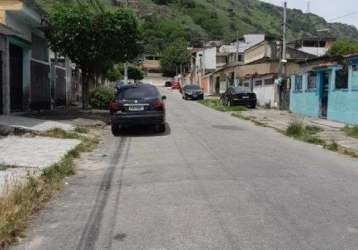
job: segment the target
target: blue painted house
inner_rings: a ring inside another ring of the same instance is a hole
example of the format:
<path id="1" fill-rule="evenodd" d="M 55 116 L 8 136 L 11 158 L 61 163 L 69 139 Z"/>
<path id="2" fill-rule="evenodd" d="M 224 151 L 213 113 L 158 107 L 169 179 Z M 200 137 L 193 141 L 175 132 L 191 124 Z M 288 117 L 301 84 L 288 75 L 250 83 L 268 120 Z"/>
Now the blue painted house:
<path id="1" fill-rule="evenodd" d="M 351 124 L 358 124 L 358 54 L 356 55 L 329 57 L 323 57 L 309 60 L 301 63 L 301 70 L 296 74 L 291 77 L 290 110 L 295 113 L 301 114 L 306 116 L 320 118 Z"/>

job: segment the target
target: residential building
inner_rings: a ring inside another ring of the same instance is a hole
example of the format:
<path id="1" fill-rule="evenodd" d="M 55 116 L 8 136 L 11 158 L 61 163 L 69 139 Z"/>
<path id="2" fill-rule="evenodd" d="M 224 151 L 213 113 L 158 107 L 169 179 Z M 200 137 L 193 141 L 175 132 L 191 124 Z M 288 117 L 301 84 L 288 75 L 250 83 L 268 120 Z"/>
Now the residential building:
<path id="1" fill-rule="evenodd" d="M 141 63 L 141 67 L 145 73 L 155 73 L 160 72 L 161 69 L 160 62 L 161 57 L 158 55 L 145 55 L 143 60 Z"/>
<path id="2" fill-rule="evenodd" d="M 288 43 L 288 47 L 290 47 L 304 52 L 313 55 L 320 57 L 320 56 L 324 56 L 332 46 L 333 44 L 336 40 L 335 38 L 327 37 L 307 37 L 309 38 L 304 38 L 290 42 Z"/>
<path id="3" fill-rule="evenodd" d="M 281 107 L 281 104 L 285 103 L 284 107 L 288 109 L 289 97 L 289 85 L 282 86 L 279 81 L 280 77 L 279 75 L 282 65 L 280 62 L 281 54 L 281 46 L 279 41 L 265 40 L 245 49 L 243 56 L 243 62 L 239 63 L 229 64 L 222 68 L 208 74 L 202 77 L 202 86 L 206 84 L 210 87 L 204 89 L 208 91 L 208 94 L 217 95 L 225 92 L 228 86 L 236 84 L 250 88 L 257 95 L 258 105 L 263 106 L 276 108 Z M 314 58 L 314 56 L 292 48 L 287 48 L 287 54 L 286 73 L 291 74 L 295 72 L 299 69 L 298 61 L 306 59 Z"/>
<path id="4" fill-rule="evenodd" d="M 351 55 L 347 56 L 323 57 L 302 62 L 300 65 L 300 71 L 291 77 L 291 86 L 290 109 L 292 112 L 311 117 L 323 118 L 335 121 L 342 122 L 349 124 L 358 124 L 358 55 Z"/>
<path id="5" fill-rule="evenodd" d="M 68 99 L 69 81 L 71 81 L 70 72 L 66 69 L 65 65 L 56 65 L 50 61 L 49 48 L 43 30 L 46 13 L 32 0 L 4 0 L 0 2 L 0 58 L 2 62 L 1 73 L 0 109 L 2 114 L 8 114 L 12 112 L 25 111 L 31 109 L 48 109 L 53 108 L 56 104 L 61 105 Z"/>
<path id="6" fill-rule="evenodd" d="M 209 80 L 209 76 L 206 75 L 226 67 L 234 65 L 243 63 L 243 56 L 246 49 L 258 43 L 262 42 L 265 38 L 265 34 L 248 34 L 240 38 L 238 42 L 236 40 L 230 44 L 226 45 L 219 41 L 213 41 L 206 43 L 206 47 L 202 48 L 194 49 L 192 51 L 193 58 L 191 63 L 192 67 L 191 71 L 193 76 L 192 78 L 194 83 L 199 83 L 204 90 L 207 95 L 217 94 L 218 92 L 217 83 L 213 81 Z"/>

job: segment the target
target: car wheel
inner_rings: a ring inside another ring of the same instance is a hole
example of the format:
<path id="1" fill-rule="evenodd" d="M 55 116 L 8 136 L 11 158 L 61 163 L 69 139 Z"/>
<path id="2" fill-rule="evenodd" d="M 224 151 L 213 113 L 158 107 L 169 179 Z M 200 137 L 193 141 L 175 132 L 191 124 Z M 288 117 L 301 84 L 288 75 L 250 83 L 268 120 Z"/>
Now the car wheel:
<path id="1" fill-rule="evenodd" d="M 112 134 L 115 136 L 120 136 L 121 132 L 121 127 L 117 124 L 112 124 L 111 127 Z"/>
<path id="2" fill-rule="evenodd" d="M 166 125 L 164 124 L 159 124 L 155 126 L 155 131 L 158 133 L 164 133 L 166 129 Z"/>

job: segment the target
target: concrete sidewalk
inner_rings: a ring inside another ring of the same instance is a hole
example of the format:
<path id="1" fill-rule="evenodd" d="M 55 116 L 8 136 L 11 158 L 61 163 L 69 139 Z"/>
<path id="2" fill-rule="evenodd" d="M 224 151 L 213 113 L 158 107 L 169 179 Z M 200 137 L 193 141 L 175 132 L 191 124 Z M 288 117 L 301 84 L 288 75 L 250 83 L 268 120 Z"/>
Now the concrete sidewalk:
<path id="1" fill-rule="evenodd" d="M 318 133 L 319 137 L 325 141 L 331 143 L 335 142 L 342 148 L 351 152 L 358 154 L 358 139 L 351 137 L 347 136 L 342 130 L 345 126 L 345 124 L 326 120 L 306 117 L 284 111 L 271 109 L 254 109 L 243 112 L 241 112 L 240 115 L 245 118 L 259 123 L 263 125 L 277 129 L 281 131 L 285 131 L 290 124 L 294 121 L 302 121 L 305 125 L 316 126 L 322 129 L 322 131 Z"/>
<path id="2" fill-rule="evenodd" d="M 59 162 L 68 152 L 72 150 L 81 143 L 79 140 L 67 139 L 60 139 L 44 137 L 24 137 L 11 136 L 0 139 L 0 195 L 6 191 L 8 187 L 16 183 L 26 181 L 26 177 L 29 175 L 34 176 L 41 174 L 42 170 Z"/>
<path id="3" fill-rule="evenodd" d="M 57 163 L 70 151 L 80 144 L 80 140 L 59 139 L 39 136 L 33 136 L 37 134 L 42 134 L 50 130 L 57 128 L 67 131 L 71 131 L 75 129 L 77 125 L 70 120 L 57 121 L 53 120 L 32 118 L 18 115 L 0 115 L 0 196 L 5 194 L 8 188 L 17 183 L 24 183 L 29 175 L 34 176 L 40 175 L 43 169 Z M 13 136 L 19 131 L 31 134 L 30 135 L 18 136 Z"/>
<path id="4" fill-rule="evenodd" d="M 17 129 L 28 132 L 45 132 L 52 129 L 57 128 L 67 131 L 70 131 L 76 128 L 71 123 L 64 121 L 59 121 L 45 120 L 26 117 L 14 115 L 0 115 L 0 130 L 3 132 L 1 134 L 5 134 L 10 133 Z"/>

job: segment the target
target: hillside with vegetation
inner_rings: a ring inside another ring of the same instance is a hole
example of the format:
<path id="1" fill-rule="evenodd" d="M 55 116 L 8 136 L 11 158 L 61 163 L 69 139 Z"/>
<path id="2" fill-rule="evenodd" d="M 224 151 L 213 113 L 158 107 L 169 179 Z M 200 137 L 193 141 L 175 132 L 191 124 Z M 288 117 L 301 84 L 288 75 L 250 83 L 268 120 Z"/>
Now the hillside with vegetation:
<path id="1" fill-rule="evenodd" d="M 212 40 L 219 40 L 230 41 L 236 38 L 236 34 L 242 35 L 248 33 L 264 33 L 271 37 L 280 37 L 282 27 L 282 8 L 277 6 L 256 0 L 138 0 L 138 6 L 137 13 L 142 21 L 142 25 L 145 50 L 148 53 L 159 53 L 170 43 L 180 38 L 183 38 L 195 46 L 200 46 L 203 41 Z M 354 40 L 358 40 L 358 31 L 356 27 L 340 23 L 329 23 L 323 18 L 314 14 L 308 13 L 304 13 L 300 10 L 294 9 L 289 9 L 287 22 L 288 26 L 288 39 L 292 40 L 300 38 L 304 36 L 333 36 L 339 39 Z M 53 2 L 70 2 L 76 0 L 36 0 L 42 3 L 45 3 L 46 7 Z M 111 0 L 86 0 L 88 1 L 101 2 L 107 7 L 111 6 Z M 330 31 L 318 32 L 320 30 L 328 30 Z"/>
<path id="2" fill-rule="evenodd" d="M 155 50 L 168 40 L 173 40 L 174 37 L 183 36 L 197 46 L 201 41 L 212 40 L 222 40 L 229 41 L 235 39 L 236 33 L 240 35 L 247 33 L 265 33 L 271 37 L 279 37 L 282 29 L 282 8 L 277 6 L 256 0 L 152 0 L 144 0 L 140 9 L 140 14 L 145 18 L 145 34 L 149 42 L 157 46 L 152 46 L 148 49 Z M 358 39 L 358 31 L 356 27 L 349 25 L 338 23 L 329 23 L 323 18 L 314 14 L 308 13 L 304 13 L 300 10 L 294 9 L 289 9 L 287 22 L 288 26 L 288 39 L 292 40 L 300 38 L 304 36 L 332 36 L 341 39 L 353 40 Z M 330 31 L 320 32 L 317 30 L 327 29 Z"/>

